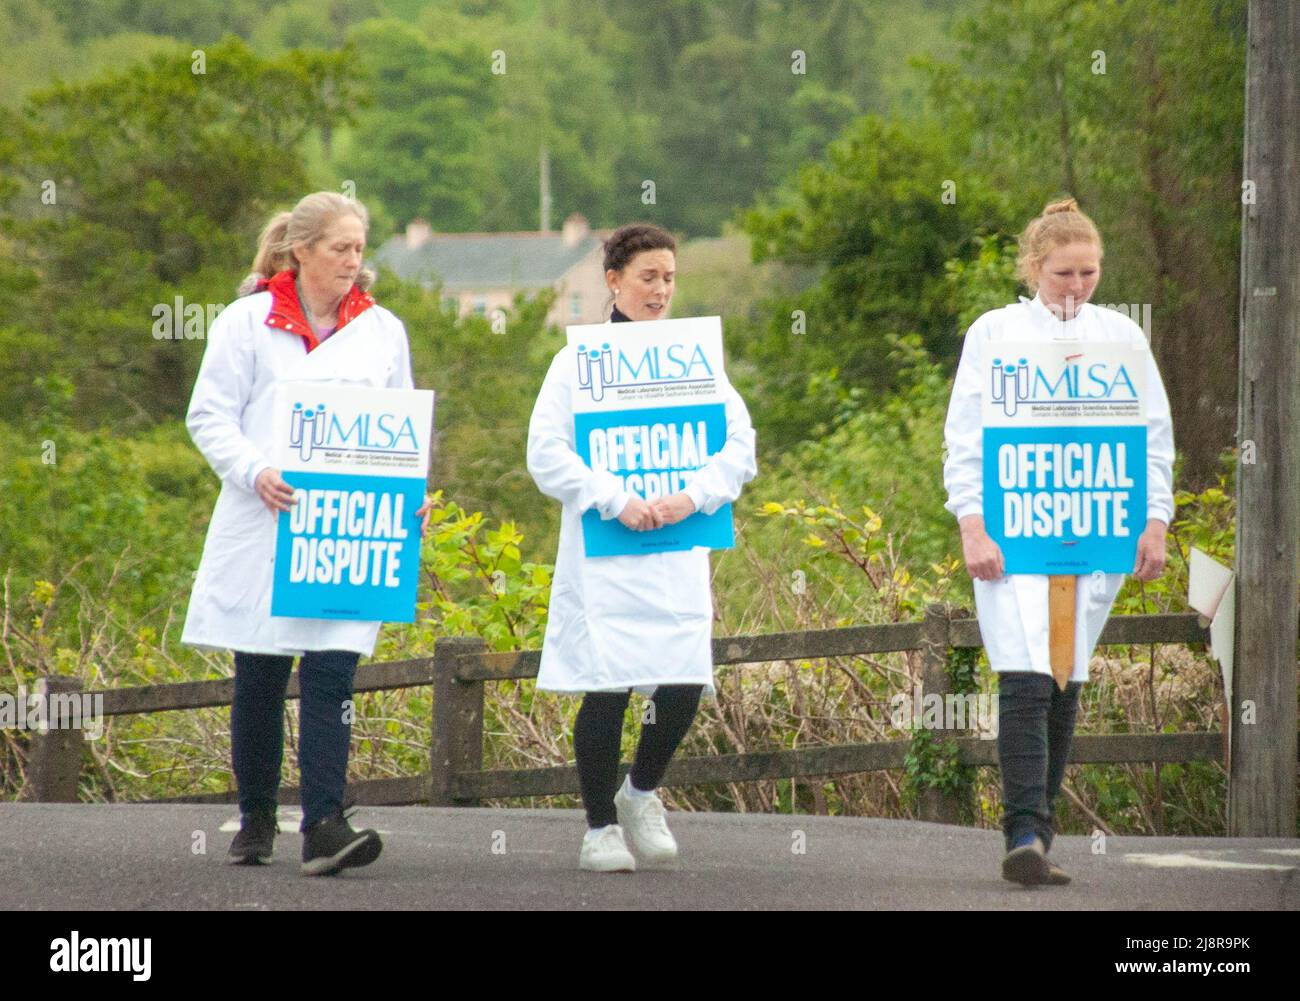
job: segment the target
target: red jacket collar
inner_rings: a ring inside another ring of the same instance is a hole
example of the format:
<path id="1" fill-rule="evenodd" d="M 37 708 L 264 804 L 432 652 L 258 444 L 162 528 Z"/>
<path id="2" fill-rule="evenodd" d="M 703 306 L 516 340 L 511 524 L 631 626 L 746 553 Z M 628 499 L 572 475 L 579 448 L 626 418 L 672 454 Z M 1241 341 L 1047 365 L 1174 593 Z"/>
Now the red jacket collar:
<path id="1" fill-rule="evenodd" d="M 272 295 L 272 305 L 265 322 L 267 326 L 300 335 L 304 340 L 309 354 L 320 342 L 305 315 L 298 298 L 296 287 L 296 274 L 287 268 L 269 279 L 263 279 L 258 282 L 256 291 L 270 291 Z M 376 304 L 375 299 L 368 293 L 353 285 L 341 301 L 338 312 L 336 332 Z"/>

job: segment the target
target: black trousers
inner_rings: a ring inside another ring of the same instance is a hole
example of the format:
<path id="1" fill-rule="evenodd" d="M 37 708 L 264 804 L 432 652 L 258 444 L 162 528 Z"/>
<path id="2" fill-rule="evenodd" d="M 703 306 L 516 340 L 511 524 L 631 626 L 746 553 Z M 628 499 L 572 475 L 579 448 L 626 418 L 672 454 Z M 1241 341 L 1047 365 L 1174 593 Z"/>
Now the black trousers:
<path id="1" fill-rule="evenodd" d="M 627 690 L 614 692 L 590 692 L 585 694 L 574 724 L 574 747 L 584 805 L 589 827 L 596 828 L 617 823 L 614 796 L 617 790 L 619 761 L 624 718 L 631 694 Z M 693 721 L 703 689 L 702 685 L 662 685 L 657 687 L 647 707 L 647 718 L 643 724 L 631 772 L 631 784 L 639 790 L 652 791 L 660 784 L 671 758 Z"/>
<path id="2" fill-rule="evenodd" d="M 354 677 L 360 654 L 352 651 L 307 651 L 299 661 L 300 701 L 298 758 L 301 778 L 302 830 L 342 809 L 351 734 L 346 707 L 353 694 Z M 237 783 L 241 813 L 276 810 L 284 745 L 283 717 L 286 690 L 294 657 L 234 652 L 235 692 L 231 710 L 232 764 Z"/>
<path id="3" fill-rule="evenodd" d="M 999 704 L 998 752 L 1002 775 L 1004 813 L 1003 828 L 1008 852 L 1021 835 L 1038 834 L 1046 848 L 1050 848 L 1053 835 L 1054 805 L 1062 784 L 1076 720 L 1081 683 L 1071 681 L 1062 692 L 1051 676 L 1035 672 L 1003 672 L 998 674 Z"/>

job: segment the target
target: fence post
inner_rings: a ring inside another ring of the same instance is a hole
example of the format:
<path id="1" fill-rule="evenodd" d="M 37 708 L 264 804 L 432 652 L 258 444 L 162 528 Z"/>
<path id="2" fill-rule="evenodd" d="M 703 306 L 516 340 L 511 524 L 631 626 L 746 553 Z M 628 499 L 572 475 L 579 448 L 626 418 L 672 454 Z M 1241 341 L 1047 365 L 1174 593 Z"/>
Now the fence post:
<path id="1" fill-rule="evenodd" d="M 445 637 L 437 639 L 434 654 L 431 758 L 429 800 L 430 806 L 478 806 L 478 799 L 457 799 L 453 797 L 453 784 L 456 774 L 483 770 L 483 717 L 484 683 L 460 681 L 455 674 L 461 656 L 483 652 L 486 644 L 479 638 Z"/>
<path id="2" fill-rule="evenodd" d="M 950 644 L 950 619 L 953 611 L 945 605 L 933 604 L 927 607 L 923 619 L 921 647 L 921 681 L 923 696 L 936 695 L 946 704 L 946 696 L 953 693 L 947 667 Z M 918 798 L 918 814 L 920 820 L 949 824 L 959 824 L 961 820 L 961 797 L 936 788 L 925 788 L 920 791 Z M 941 729 L 931 735 L 937 741 L 942 742 L 959 736 L 957 732 Z"/>
<path id="3" fill-rule="evenodd" d="M 42 726 L 30 729 L 29 750 L 26 779 L 21 799 L 32 802 L 77 802 L 84 739 L 81 729 L 59 728 L 59 724 L 68 722 L 51 707 L 51 696 L 72 695 L 79 699 L 82 688 L 81 679 L 65 676 L 40 677 L 36 683 L 36 692 L 42 704 Z"/>

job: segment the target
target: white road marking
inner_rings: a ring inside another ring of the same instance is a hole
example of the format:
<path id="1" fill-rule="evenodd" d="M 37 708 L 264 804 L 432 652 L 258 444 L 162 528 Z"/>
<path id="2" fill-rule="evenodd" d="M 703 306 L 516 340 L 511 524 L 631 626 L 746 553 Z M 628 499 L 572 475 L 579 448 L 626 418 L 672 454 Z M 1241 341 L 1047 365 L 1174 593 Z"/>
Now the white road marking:
<path id="1" fill-rule="evenodd" d="M 1296 868 L 1295 866 L 1235 861 L 1217 858 L 1203 858 L 1184 853 L 1164 854 L 1148 853 L 1127 853 L 1124 857 L 1126 861 L 1161 868 L 1185 868 L 1288 871 Z"/>

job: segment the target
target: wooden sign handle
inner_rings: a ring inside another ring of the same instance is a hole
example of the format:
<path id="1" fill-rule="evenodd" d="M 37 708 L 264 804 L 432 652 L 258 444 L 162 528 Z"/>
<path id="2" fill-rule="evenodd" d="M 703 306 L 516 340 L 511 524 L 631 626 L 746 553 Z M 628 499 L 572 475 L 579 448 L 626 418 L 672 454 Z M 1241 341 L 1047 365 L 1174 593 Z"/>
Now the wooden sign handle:
<path id="1" fill-rule="evenodd" d="M 1051 670 L 1060 690 L 1064 691 L 1074 669 L 1076 623 L 1076 590 L 1077 578 L 1073 575 L 1050 575 L 1049 580 L 1049 649 Z"/>

